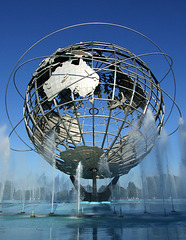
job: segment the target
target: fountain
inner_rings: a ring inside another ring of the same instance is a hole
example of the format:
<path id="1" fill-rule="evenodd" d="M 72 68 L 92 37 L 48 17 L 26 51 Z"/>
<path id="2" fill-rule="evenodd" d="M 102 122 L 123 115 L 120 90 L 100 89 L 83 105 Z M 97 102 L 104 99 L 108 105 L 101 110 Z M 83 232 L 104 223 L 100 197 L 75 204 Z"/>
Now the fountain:
<path id="1" fill-rule="evenodd" d="M 30 216 L 30 218 L 35 218 L 36 217 L 33 209 L 32 212 Z"/>
<path id="2" fill-rule="evenodd" d="M 163 199 L 151 199 L 148 197 L 146 179 L 149 175 L 146 175 L 146 168 L 145 163 L 149 163 L 146 158 L 138 167 L 142 170 L 141 174 L 142 186 L 146 192 L 143 197 L 138 200 L 134 199 L 129 200 L 125 199 L 119 199 L 118 201 L 103 203 L 104 202 L 89 203 L 81 201 L 81 184 L 82 164 L 80 161 L 77 166 L 76 173 L 77 192 L 78 198 L 74 205 L 72 203 L 58 204 L 56 209 L 58 213 L 52 216 L 61 216 L 60 221 L 56 218 L 51 219 L 52 223 L 47 220 L 47 210 L 43 206 L 48 204 L 41 205 L 30 203 L 30 208 L 28 203 L 26 203 L 26 210 L 24 216 L 19 216 L 19 223 L 23 218 L 25 223 L 29 218 L 33 219 L 32 223 L 27 221 L 27 225 L 34 224 L 34 220 L 37 217 L 37 224 L 42 228 L 46 230 L 46 226 L 43 228 L 44 224 L 51 224 L 50 231 L 50 235 L 58 234 L 58 231 L 64 228 L 63 222 L 67 222 L 68 228 L 73 226 L 73 229 L 77 229 L 77 235 L 80 239 L 85 231 L 91 236 L 90 229 L 94 229 L 94 237 L 97 231 L 100 234 L 105 229 L 112 229 L 112 231 L 117 230 L 117 231 L 113 233 L 113 237 L 117 234 L 122 236 L 123 231 L 133 229 L 140 234 L 145 235 L 144 231 L 148 231 L 148 234 L 155 234 L 152 229 L 158 229 L 158 234 L 173 239 L 174 239 L 176 231 L 178 240 L 183 230 L 183 226 L 185 222 L 184 208 L 178 210 L 178 205 L 180 205 L 180 200 L 175 199 L 176 212 L 169 212 L 169 201 L 172 199 L 167 199 L 167 195 L 164 191 L 165 197 L 163 204 Z M 156 145 L 159 147 L 159 152 L 163 153 L 162 148 L 164 149 L 165 153 L 160 155 L 163 160 L 166 154 L 166 149 L 162 142 Z M 161 183 L 163 172 L 155 173 L 160 175 L 153 178 L 155 189 L 159 184 L 156 178 L 159 178 Z M 2 219 L 6 217 L 7 209 L 13 210 L 13 206 L 8 208 L 4 207 L 4 216 L 1 216 Z M 164 188 L 170 187 L 164 175 Z M 45 176 L 41 175 L 39 178 L 42 187 Z M 72 208 L 75 204 L 77 208 L 76 212 L 72 213 Z M 79 219 L 77 223 L 73 221 L 72 215 Z M 168 229 L 166 233 L 162 230 L 164 225 L 166 225 Z M 155 148 L 156 152 L 151 152 L 153 153 L 147 157 L 151 158 L 157 151 L 156 146 Z M 52 177 L 51 192 L 53 192 L 53 175 Z M 95 223 L 97 222 L 95 216 L 99 216 L 99 224 Z M 12 213 L 14 221 L 18 215 Z M 158 161 L 154 161 L 154 162 L 158 170 Z M 171 173 L 170 167 L 167 171 L 167 175 Z M 163 162 L 166 167 L 164 170 L 167 169 L 167 162 Z M 122 187 L 123 181 L 121 178 L 120 184 Z M 53 232 L 53 225 L 57 226 Z M 166 209 L 162 211 L 162 205 Z M 89 223 L 87 228 L 86 222 Z M 103 169 L 107 169 L 105 165 Z M 129 181 L 133 181 L 132 177 Z M 31 215 L 27 214 L 31 211 Z M 174 233 L 170 232 L 174 229 Z M 126 233 L 128 237 L 130 233 Z M 145 211 L 144 211 L 144 203 L 145 205 Z M 64 210 L 68 208 L 68 211 Z M 100 211 L 101 208 L 104 211 Z M 107 236 L 107 233 L 103 233 Z M 160 194 L 162 197 L 162 192 Z M 89 211 L 91 210 L 91 215 Z"/>
<path id="3" fill-rule="evenodd" d="M 141 176 L 142 190 L 142 194 L 144 205 L 144 213 L 147 213 L 147 202 L 146 204 L 147 198 L 147 187 L 145 185 L 146 181 L 145 183 L 144 177 L 144 173 L 143 168 L 141 163 L 140 168 Z"/>
<path id="4" fill-rule="evenodd" d="M 170 199 L 172 207 L 172 212 L 176 212 L 175 210 L 173 198 L 177 198 L 175 191 L 176 187 L 176 183 L 173 177 L 171 179 L 171 173 L 170 166 L 168 166 L 168 162 L 166 152 L 168 149 L 166 146 L 166 133 L 164 132 L 159 144 L 156 144 L 155 149 L 156 161 L 154 162 L 158 171 L 159 175 L 159 180 L 155 177 L 151 178 L 154 184 L 154 188 L 158 188 L 159 185 L 158 180 L 163 188 L 160 194 L 164 211 L 164 215 L 168 214 L 167 210 L 166 210 L 168 202 L 167 198 L 168 194 L 165 190 L 168 189 L 171 194 Z M 84 214 L 81 214 L 81 208 L 80 204 L 81 200 L 81 192 L 82 188 L 80 179 L 82 175 L 82 164 L 80 161 L 77 166 L 75 179 L 77 192 L 77 217 L 85 215 L 86 217 L 86 210 Z M 147 213 L 147 206 L 150 206 L 150 201 L 149 199 L 150 195 L 148 195 L 146 178 L 145 171 L 145 161 L 139 166 L 141 171 L 141 176 L 143 197 L 144 209 L 144 213 Z M 50 215 L 54 215 L 54 210 L 55 180 L 56 176 L 55 171 L 55 161 L 52 169 L 53 175 L 52 173 L 51 202 L 51 210 Z M 55 137 L 53 134 L 49 134 L 49 140 L 46 141 L 46 148 L 50 157 L 54 156 L 55 148 Z M 113 205 L 112 201 L 107 203 L 113 209 L 114 215 L 118 215 L 119 217 L 123 217 L 123 209 L 125 209 L 121 200 L 119 198 L 120 204 L 119 202 L 115 205 Z M 25 184 L 17 184 L 17 190 L 21 188 L 21 197 L 23 206 L 21 211 L 25 213 L 25 195 L 27 190 L 25 186 L 27 181 L 19 181 Z M 36 178 L 39 180 L 34 179 L 34 175 L 29 177 L 38 189 L 46 183 L 45 177 L 42 173 L 42 175 Z M 151 114 L 149 111 L 149 117 L 145 120 L 146 124 L 144 128 L 146 136 L 148 137 L 149 131 L 153 131 L 153 118 L 151 118 Z M 109 172 L 109 168 L 107 162 L 103 159 L 101 159 L 99 165 L 99 171 L 103 174 L 108 177 Z M 35 199 L 36 194 L 36 190 L 32 186 L 30 189 L 31 192 L 29 196 L 31 197 L 32 201 Z M 137 148 L 138 144 L 134 141 L 135 133 L 131 137 L 131 142 L 133 148 Z M 182 139 L 184 136 L 184 123 L 181 129 Z M 87 209 L 87 205 L 82 201 L 82 209 Z M 162 162 L 164 162 L 166 173 L 166 177 L 163 169 Z M 12 183 L 9 184 L 11 185 L 10 192 L 10 197 L 12 194 Z M 61 182 L 58 175 L 58 183 Z M 148 213 L 150 213 L 150 209 L 148 209 Z M 139 203 L 135 202 L 136 206 Z M 170 185 L 173 184 L 174 188 Z M 160 161 L 158 159 L 164 160 Z M 60 190 L 58 188 L 58 193 Z M 95 193 L 98 192 L 94 190 Z M 161 152 L 161 155 L 158 153 Z M 118 208 L 118 211 L 115 209 Z M 166 180 L 169 179 L 169 181 Z M 38 181 L 38 183 L 35 182 Z M 46 185 L 50 184 L 45 184 Z"/>
<path id="5" fill-rule="evenodd" d="M 186 167 L 186 146 L 185 148 L 186 144 L 186 126 L 184 122 L 183 118 L 180 118 L 179 125 L 179 132 L 180 138 L 181 154 L 181 164 L 185 167 L 180 169 L 185 170 L 186 170 L 185 165 Z M 182 174 L 180 175 L 186 175 L 184 174 L 180 173 Z"/>
<path id="6" fill-rule="evenodd" d="M 20 213 L 21 214 L 25 213 L 25 184 L 23 181 L 22 185 L 23 184 L 21 187 L 21 193 L 22 205 L 22 209 Z"/>
<path id="7" fill-rule="evenodd" d="M 175 186 L 175 182 L 173 176 L 168 159 L 168 155 L 167 154 L 169 150 L 168 141 L 168 136 L 166 131 L 164 130 L 163 129 L 162 137 L 160 143 L 160 150 L 163 161 L 165 164 L 165 171 L 167 175 L 167 178 L 164 179 L 165 192 L 167 189 L 166 196 L 167 198 L 169 193 L 169 195 L 170 199 L 172 208 L 172 212 L 176 212 L 174 208 L 174 198 L 177 198 L 176 190 Z"/>
<path id="8" fill-rule="evenodd" d="M 81 197 L 81 179 L 83 168 L 81 162 L 80 163 L 79 161 L 78 166 L 76 170 L 76 177 L 77 193 L 77 217 L 81 217 L 80 207 Z"/>
<path id="9" fill-rule="evenodd" d="M 46 140 L 45 141 L 44 150 L 44 154 L 46 155 L 49 162 L 52 161 L 52 167 L 53 171 L 52 178 L 52 193 L 51 206 L 51 210 L 49 214 L 50 215 L 54 215 L 54 203 L 55 187 L 55 179 L 56 173 L 55 175 L 56 168 L 56 164 L 55 153 L 56 147 L 55 143 L 56 137 L 54 132 L 52 131 L 50 131 Z"/>
<path id="10" fill-rule="evenodd" d="M 179 169 L 179 175 L 180 177 L 178 189 L 177 189 L 179 197 L 186 198 L 186 188 L 185 188 L 183 183 L 185 183 L 186 181 L 186 146 L 186 126 L 183 120 L 183 118 L 180 118 L 179 125 L 179 134 L 180 146 L 180 150 L 181 154 L 180 155 L 181 159 Z"/>
<path id="11" fill-rule="evenodd" d="M 0 203 L 1 205 L 0 212 L 2 212 L 2 206 L 3 196 L 5 184 L 7 177 L 7 176 L 9 165 L 10 152 L 9 139 L 5 134 L 6 127 L 4 126 L 0 126 L 0 161 L 2 165 L 1 170 L 1 176 L 0 181 L 1 179 L 0 192 Z"/>

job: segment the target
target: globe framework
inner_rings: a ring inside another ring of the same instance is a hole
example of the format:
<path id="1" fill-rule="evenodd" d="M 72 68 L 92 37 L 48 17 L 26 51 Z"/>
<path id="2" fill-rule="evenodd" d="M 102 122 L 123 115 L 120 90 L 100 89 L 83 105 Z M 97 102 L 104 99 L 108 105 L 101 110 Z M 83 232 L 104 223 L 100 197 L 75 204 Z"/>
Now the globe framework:
<path id="1" fill-rule="evenodd" d="M 92 42 L 83 42 L 74 44 L 65 48 L 60 48 L 50 56 L 42 61 L 33 74 L 32 78 L 27 87 L 23 111 L 26 129 L 29 137 L 38 153 L 43 157 L 52 165 L 55 157 L 55 162 L 57 168 L 70 176 L 74 176 L 78 163 L 81 162 L 83 166 L 82 178 L 89 179 L 112 177 L 118 177 L 126 173 L 140 162 L 150 151 L 153 147 L 156 139 L 162 128 L 165 111 L 165 107 L 160 86 L 158 81 L 145 62 L 128 50 L 110 43 Z M 149 115 L 152 120 L 152 124 L 147 124 Z M 53 155 L 55 149 L 55 156 Z"/>

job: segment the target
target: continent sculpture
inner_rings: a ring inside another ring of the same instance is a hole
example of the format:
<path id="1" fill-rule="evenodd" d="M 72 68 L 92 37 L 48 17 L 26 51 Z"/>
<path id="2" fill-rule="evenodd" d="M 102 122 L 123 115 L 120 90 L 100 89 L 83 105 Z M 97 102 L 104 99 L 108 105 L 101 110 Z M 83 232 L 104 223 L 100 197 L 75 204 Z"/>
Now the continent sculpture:
<path id="1" fill-rule="evenodd" d="M 154 145 L 156 140 L 162 129 L 165 111 L 165 107 L 161 89 L 158 81 L 149 68 L 146 63 L 133 53 L 122 47 L 110 43 L 92 42 L 83 42 L 74 44 L 65 48 L 60 48 L 50 56 L 43 60 L 32 75 L 32 78 L 27 86 L 26 94 L 23 108 L 23 112 L 26 129 L 30 140 L 39 154 L 52 165 L 53 161 L 52 152 L 50 146 L 51 135 L 55 146 L 55 164 L 57 169 L 69 175 L 74 184 L 77 165 L 81 161 L 83 168 L 82 177 L 86 179 L 93 179 L 93 188 L 92 192 L 88 192 L 81 186 L 84 200 L 91 201 L 99 201 L 108 200 L 111 194 L 110 185 L 116 184 L 120 176 L 128 173 L 130 169 L 134 167 L 150 152 Z M 97 192 L 97 179 L 109 178 L 113 178 L 111 182 L 102 193 Z M 152 124 L 147 124 L 149 116 Z"/>

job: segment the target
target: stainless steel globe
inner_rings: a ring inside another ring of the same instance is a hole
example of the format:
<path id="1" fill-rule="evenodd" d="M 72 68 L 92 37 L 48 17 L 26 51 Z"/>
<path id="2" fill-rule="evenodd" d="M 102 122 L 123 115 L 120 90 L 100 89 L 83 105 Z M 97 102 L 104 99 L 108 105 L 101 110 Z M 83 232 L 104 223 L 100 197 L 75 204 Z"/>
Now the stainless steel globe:
<path id="1" fill-rule="evenodd" d="M 128 171 L 139 163 L 150 151 L 153 147 L 157 137 L 161 132 L 165 112 L 165 108 L 161 90 L 159 83 L 145 62 L 128 50 L 124 48 L 110 43 L 100 42 L 81 42 L 64 48 L 60 48 L 50 56 L 42 61 L 33 74 L 33 76 L 27 87 L 23 111 L 26 129 L 29 137 L 38 153 L 43 157 L 52 165 L 52 160 L 50 146 L 51 136 L 53 133 L 56 151 L 55 153 L 56 167 L 61 171 L 72 176 L 74 175 L 78 164 L 81 160 L 83 167 L 83 178 L 90 179 L 94 176 L 97 178 L 114 177 L 128 173 Z M 149 118 L 152 119 L 148 125 Z"/>

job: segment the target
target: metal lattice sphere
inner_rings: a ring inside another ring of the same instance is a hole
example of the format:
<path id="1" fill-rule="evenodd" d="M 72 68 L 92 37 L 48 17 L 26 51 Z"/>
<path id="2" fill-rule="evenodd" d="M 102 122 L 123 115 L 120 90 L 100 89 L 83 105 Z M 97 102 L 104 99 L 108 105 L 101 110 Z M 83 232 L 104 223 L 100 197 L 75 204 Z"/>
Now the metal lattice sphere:
<path id="1" fill-rule="evenodd" d="M 39 154 L 52 164 L 52 160 L 50 148 L 50 140 L 53 132 L 56 151 L 56 167 L 65 173 L 71 175 L 75 175 L 78 162 L 82 161 L 83 169 L 83 178 L 92 179 L 92 170 L 96 171 L 97 178 L 101 178 L 108 177 L 108 172 L 104 168 L 108 168 L 110 177 L 126 174 L 130 169 L 138 164 L 149 152 L 152 148 L 156 139 L 162 128 L 164 115 L 164 104 L 161 89 L 157 80 L 145 62 L 128 50 L 110 43 L 96 42 L 85 42 L 75 44 L 68 47 L 59 49 L 49 57 L 43 60 L 33 74 L 33 76 L 27 87 L 26 95 L 23 109 L 26 128 L 30 139 Z M 152 120 L 150 125 L 148 124 L 149 118 Z"/>

